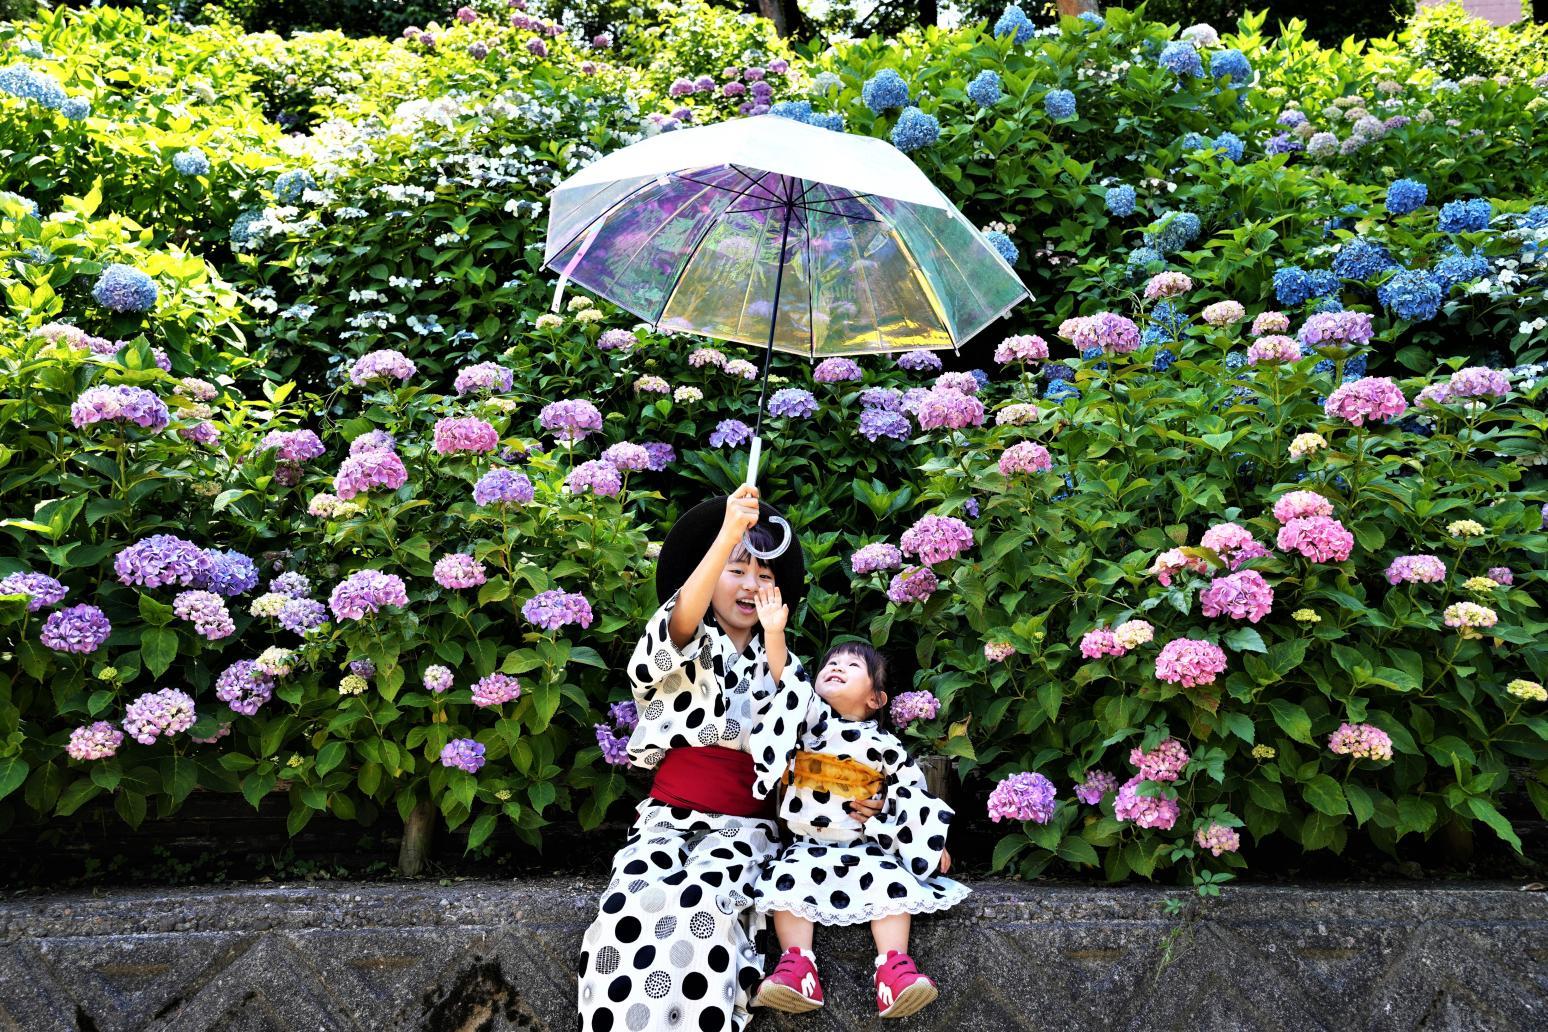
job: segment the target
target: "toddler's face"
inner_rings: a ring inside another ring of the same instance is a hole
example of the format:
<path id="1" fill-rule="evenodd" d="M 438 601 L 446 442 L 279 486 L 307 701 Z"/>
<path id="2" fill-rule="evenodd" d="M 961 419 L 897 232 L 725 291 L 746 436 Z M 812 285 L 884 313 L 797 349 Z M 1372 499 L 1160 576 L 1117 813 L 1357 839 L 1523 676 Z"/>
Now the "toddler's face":
<path id="1" fill-rule="evenodd" d="M 739 547 L 724 567 L 712 597 L 712 607 L 717 620 L 725 630 L 751 630 L 759 624 L 754 598 L 760 588 L 775 586 L 776 580 L 771 570 Z"/>
<path id="2" fill-rule="evenodd" d="M 839 715 L 852 719 L 864 719 L 870 717 L 886 700 L 879 701 L 865 658 L 853 653 L 840 652 L 833 655 L 817 674 L 816 691 Z"/>

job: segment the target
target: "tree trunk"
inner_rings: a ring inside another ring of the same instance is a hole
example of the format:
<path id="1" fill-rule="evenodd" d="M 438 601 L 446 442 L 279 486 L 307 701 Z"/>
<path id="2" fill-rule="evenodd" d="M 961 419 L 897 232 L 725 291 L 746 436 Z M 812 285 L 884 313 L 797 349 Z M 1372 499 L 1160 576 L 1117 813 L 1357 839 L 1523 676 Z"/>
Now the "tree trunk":
<path id="1" fill-rule="evenodd" d="M 787 38 L 790 33 L 790 26 L 784 3 L 780 0 L 759 0 L 758 5 L 760 14 L 772 22 L 778 35 L 783 38 Z"/>
<path id="2" fill-rule="evenodd" d="M 399 873 L 405 877 L 417 877 L 422 871 L 436 823 L 437 810 L 433 803 L 427 800 L 419 802 L 411 812 L 406 822 L 398 860 Z"/>
<path id="3" fill-rule="evenodd" d="M 1057 0 L 1057 7 L 1061 16 L 1078 16 L 1084 13 L 1100 13 L 1100 6 L 1097 0 Z"/>
<path id="4" fill-rule="evenodd" d="M 917 9 L 917 23 L 922 26 L 934 26 L 938 24 L 939 8 L 937 0 L 918 0 Z"/>

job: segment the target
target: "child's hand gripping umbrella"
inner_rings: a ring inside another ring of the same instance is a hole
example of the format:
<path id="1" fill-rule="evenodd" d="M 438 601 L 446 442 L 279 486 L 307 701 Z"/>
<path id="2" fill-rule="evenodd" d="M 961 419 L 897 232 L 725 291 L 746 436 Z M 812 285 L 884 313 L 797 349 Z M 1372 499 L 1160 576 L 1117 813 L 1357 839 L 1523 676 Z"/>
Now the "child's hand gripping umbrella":
<path id="1" fill-rule="evenodd" d="M 766 114 L 661 134 L 609 154 L 576 173 L 551 192 L 544 265 L 561 273 L 552 307 L 557 312 L 565 282 L 572 281 L 650 322 L 657 329 L 764 346 L 763 375 L 745 482 L 755 486 L 762 449 L 761 425 L 772 353 L 775 349 L 816 358 L 920 349 L 955 348 L 1030 295 L 1008 263 L 906 156 L 884 140 L 829 130 Z M 789 546 L 790 530 L 785 524 L 783 543 L 762 558 L 777 556 Z"/>

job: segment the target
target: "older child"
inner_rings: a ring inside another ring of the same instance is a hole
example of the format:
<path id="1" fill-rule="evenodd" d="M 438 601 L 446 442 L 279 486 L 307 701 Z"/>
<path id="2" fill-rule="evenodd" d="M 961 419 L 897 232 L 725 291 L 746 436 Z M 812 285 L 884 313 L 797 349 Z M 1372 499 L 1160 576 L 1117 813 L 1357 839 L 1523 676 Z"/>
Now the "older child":
<path id="1" fill-rule="evenodd" d="M 879 1017 L 896 1018 L 913 1014 L 936 998 L 937 988 L 907 954 L 911 914 L 939 911 L 960 902 L 971 890 L 943 875 L 951 866 L 945 836 L 954 811 L 928 792 L 923 774 L 897 737 L 879 725 L 878 716 L 887 704 L 885 659 L 867 643 L 843 643 L 830 651 L 818 676 L 779 814 L 795 837 L 765 869 L 755 891 L 756 910 L 772 914 L 783 953 L 774 973 L 761 983 L 751 1005 L 798 1013 L 824 1005 L 813 952 L 813 924 L 842 925 L 869 921 L 877 950 L 875 984 Z M 884 800 L 881 814 L 866 820 L 855 818 L 855 801 L 870 798 L 880 789 Z"/>

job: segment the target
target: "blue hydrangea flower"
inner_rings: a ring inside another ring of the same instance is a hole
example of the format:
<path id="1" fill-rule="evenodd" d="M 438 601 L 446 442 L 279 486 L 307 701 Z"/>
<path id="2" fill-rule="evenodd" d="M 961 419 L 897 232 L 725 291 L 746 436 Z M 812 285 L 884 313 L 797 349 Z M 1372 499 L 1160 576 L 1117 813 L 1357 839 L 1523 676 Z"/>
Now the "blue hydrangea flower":
<path id="1" fill-rule="evenodd" d="M 1548 205 L 1535 205 L 1526 212 L 1518 216 L 1518 224 L 1521 228 L 1530 229 L 1537 229 L 1548 228 Z"/>
<path id="2" fill-rule="evenodd" d="M 13 64 L 0 69 L 0 91 L 24 100 L 32 101 L 50 109 L 59 110 L 68 98 L 62 85 L 52 76 L 23 64 Z"/>
<path id="3" fill-rule="evenodd" d="M 1009 5 L 993 26 L 993 33 L 997 38 L 1013 34 L 1015 43 L 1024 43 L 1034 35 L 1034 28 L 1029 18 L 1018 5 Z"/>
<path id="4" fill-rule="evenodd" d="M 1128 255 L 1127 264 L 1131 267 L 1145 268 L 1156 262 L 1162 261 L 1164 257 L 1160 251 L 1152 247 L 1142 246 L 1132 250 Z"/>
<path id="5" fill-rule="evenodd" d="M 909 102 L 909 89 L 907 84 L 896 70 L 887 67 L 865 82 L 862 89 L 861 99 L 873 113 L 879 114 L 889 109 L 905 107 Z"/>
<path id="6" fill-rule="evenodd" d="M 1165 217 L 1160 228 L 1146 241 L 1164 254 L 1173 253 L 1188 245 L 1198 236 L 1201 226 L 1197 215 L 1187 211 L 1171 213 Z"/>
<path id="7" fill-rule="evenodd" d="M 244 554 L 234 550 L 222 551 L 207 548 L 206 553 L 211 559 L 210 571 L 200 586 L 226 597 L 234 597 L 252 589 L 260 579 L 258 570 L 253 560 Z"/>
<path id="8" fill-rule="evenodd" d="M 1298 138 L 1288 133 L 1280 133 L 1273 136 L 1264 146 L 1265 154 L 1272 155 L 1302 152 L 1305 148 L 1305 144 Z"/>
<path id="9" fill-rule="evenodd" d="M 1301 305 L 1312 296 L 1309 278 L 1305 270 L 1298 266 L 1291 265 L 1277 269 L 1273 277 L 1273 284 L 1277 301 L 1283 307 L 1295 307 Z"/>
<path id="10" fill-rule="evenodd" d="M 1247 363 L 1247 356 L 1245 352 L 1238 350 L 1234 350 L 1226 355 L 1225 364 L 1228 371 L 1238 371 L 1245 367 Z"/>
<path id="11" fill-rule="evenodd" d="M 120 313 L 137 313 L 149 310 L 157 301 L 159 290 L 151 277 L 132 266 L 115 263 L 107 266 L 100 275 L 93 289 L 93 297 L 102 305 L 112 311 Z"/>
<path id="12" fill-rule="evenodd" d="M 1413 322 L 1428 321 L 1436 316 L 1442 297 L 1441 284 L 1426 270 L 1400 269 L 1378 288 L 1378 301 L 1400 318 Z"/>
<path id="13" fill-rule="evenodd" d="M 1341 214 L 1326 221 L 1324 225 L 1324 237 L 1328 236 L 1339 230 L 1347 230 L 1352 229 L 1354 222 L 1354 217 L 1362 214 L 1360 207 L 1356 204 L 1351 203 L 1341 208 Z"/>
<path id="14" fill-rule="evenodd" d="M 1344 383 L 1363 377 L 1366 373 L 1368 360 L 1366 353 L 1360 352 L 1350 357 L 1345 363 Z M 1332 373 L 1336 365 L 1332 359 L 1323 359 L 1313 366 L 1313 373 Z M 1322 405 L 1322 400 L 1318 400 L 1318 404 Z"/>
<path id="15" fill-rule="evenodd" d="M 1211 148 L 1211 142 L 1204 134 L 1196 132 L 1189 132 L 1182 137 L 1181 148 L 1184 153 Z"/>
<path id="16" fill-rule="evenodd" d="M 1215 148 L 1225 151 L 1227 157 L 1234 162 L 1241 162 L 1245 151 L 1245 142 L 1232 132 L 1223 132 L 1212 141 Z"/>
<path id="17" fill-rule="evenodd" d="M 200 176 L 207 175 L 211 168 L 209 160 L 203 151 L 196 146 L 175 153 L 171 162 L 175 171 L 184 176 Z"/>
<path id="18" fill-rule="evenodd" d="M 1105 194 L 1105 202 L 1108 212 L 1117 217 L 1126 217 L 1134 213 L 1137 198 L 1135 189 L 1131 186 L 1124 184 L 1109 188 Z"/>
<path id="19" fill-rule="evenodd" d="M 22 205 L 32 217 L 38 217 L 40 209 L 36 201 L 10 191 L 0 190 L 0 200 Z"/>
<path id="20" fill-rule="evenodd" d="M 273 185 L 274 196 L 282 203 L 290 204 L 300 200 L 305 190 L 316 188 L 316 182 L 307 171 L 298 169 L 285 172 L 276 178 Z"/>
<path id="21" fill-rule="evenodd" d="M 81 121 L 90 115 L 92 105 L 89 98 L 82 96 L 75 96 L 67 99 L 59 108 L 60 113 L 66 118 L 73 121 Z"/>
<path id="22" fill-rule="evenodd" d="M 1396 215 L 1406 215 L 1423 206 L 1427 200 L 1427 185 L 1411 179 L 1403 178 L 1395 181 L 1389 185 L 1386 200 L 1386 207 L 1389 213 Z"/>
<path id="23" fill-rule="evenodd" d="M 769 114 L 807 123 L 813 114 L 811 102 L 806 100 L 787 100 L 776 103 L 769 108 Z"/>
<path id="24" fill-rule="evenodd" d="M 845 128 L 845 116 L 840 113 L 815 113 L 807 119 L 807 124 L 837 132 L 843 132 Z"/>
<path id="25" fill-rule="evenodd" d="M 1100 371 L 1108 370 L 1108 363 L 1102 360 L 1103 352 L 1099 346 L 1092 346 L 1081 350 L 1080 355 L 1083 360 L 1090 364 L 1090 368 Z"/>
<path id="26" fill-rule="evenodd" d="M 993 70 L 985 70 L 978 73 L 969 83 L 966 90 L 967 96 L 981 108 L 991 107 L 1001 99 L 1003 94 L 1001 77 Z"/>
<path id="27" fill-rule="evenodd" d="M 1170 335 L 1169 339 L 1176 340 L 1191 321 L 1190 317 L 1169 299 L 1162 299 L 1151 309 L 1150 319 L 1161 331 Z"/>
<path id="28" fill-rule="evenodd" d="M 1449 292 L 1453 286 L 1474 282 L 1489 275 L 1491 270 L 1489 261 L 1481 254 L 1463 254 L 1458 251 L 1445 256 L 1435 267 L 1433 273 L 1441 287 L 1443 294 Z"/>
<path id="29" fill-rule="evenodd" d="M 1485 199 L 1477 198 L 1469 200 L 1463 200 L 1448 202 L 1441 209 L 1438 228 L 1443 232 L 1451 233 L 1483 230 L 1487 228 L 1492 214 L 1492 203 Z"/>
<path id="30" fill-rule="evenodd" d="M 1052 380 L 1044 389 L 1043 396 L 1045 400 L 1057 402 L 1070 398 L 1079 399 L 1082 393 L 1072 384 L 1064 380 Z"/>
<path id="31" fill-rule="evenodd" d="M 1163 373 L 1170 369 L 1176 360 L 1176 356 L 1170 349 L 1162 348 L 1155 353 L 1152 365 L 1153 371 L 1157 373 Z M 1142 343 L 1144 343 L 1144 334 L 1142 334 Z"/>
<path id="32" fill-rule="evenodd" d="M 262 219 L 264 212 L 260 209 L 247 209 L 240 213 L 234 221 L 229 231 L 228 237 L 231 243 L 239 249 L 252 241 L 252 225 Z"/>
<path id="33" fill-rule="evenodd" d="M 916 107 L 911 106 L 904 109 L 890 135 L 893 145 L 901 151 L 908 153 L 933 144 L 939 137 L 940 127 L 937 119 Z"/>
<path id="34" fill-rule="evenodd" d="M 1105 28 L 1105 20 L 1100 14 L 1093 11 L 1086 11 L 1078 15 L 1078 19 L 1098 29 Z"/>
<path id="35" fill-rule="evenodd" d="M 1218 78 L 1222 76 L 1228 76 L 1233 87 L 1241 87 L 1250 83 L 1253 77 L 1253 69 L 1245 55 L 1234 49 L 1223 49 L 1212 54 L 1210 64 L 1211 77 Z"/>
<path id="36" fill-rule="evenodd" d="M 984 234 L 986 240 L 1009 264 L 1014 265 L 1019 256 L 1019 251 L 1015 244 L 1006 234 L 996 231 L 991 231 Z"/>
<path id="37" fill-rule="evenodd" d="M 1200 77 L 1203 73 L 1203 67 L 1199 53 L 1191 42 L 1184 40 L 1176 40 L 1166 44 L 1159 55 L 1158 63 L 1180 76 Z"/>
<path id="38" fill-rule="evenodd" d="M 1343 245 L 1333 262 L 1333 271 L 1342 279 L 1367 281 L 1395 264 L 1384 246 L 1361 237 L 1356 237 Z"/>
<path id="39" fill-rule="evenodd" d="M 992 381 L 990 375 L 984 370 L 979 368 L 975 368 L 968 371 L 977 383 L 980 391 L 987 389 Z"/>
<path id="40" fill-rule="evenodd" d="M 1043 372 L 1045 381 L 1050 382 L 1074 379 L 1075 373 L 1072 368 L 1062 362 L 1052 362 L 1045 365 Z"/>
<path id="41" fill-rule="evenodd" d="M 1328 297 L 1337 293 L 1341 286 L 1341 282 L 1338 276 L 1330 270 L 1313 270 L 1308 273 L 1309 289 L 1310 296 L 1315 299 Z"/>
<path id="42" fill-rule="evenodd" d="M 1337 312 L 1345 309 L 1339 297 L 1329 296 L 1318 296 L 1312 298 L 1308 305 L 1307 310 L 1309 315 L 1327 312 Z"/>
<path id="43" fill-rule="evenodd" d="M 1045 111 L 1049 117 L 1059 120 L 1075 117 L 1076 112 L 1076 98 L 1071 91 L 1063 89 L 1055 89 L 1047 92 L 1043 99 Z"/>

